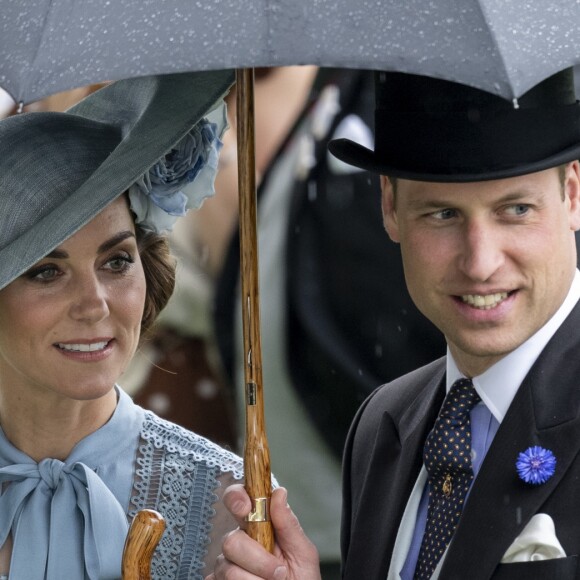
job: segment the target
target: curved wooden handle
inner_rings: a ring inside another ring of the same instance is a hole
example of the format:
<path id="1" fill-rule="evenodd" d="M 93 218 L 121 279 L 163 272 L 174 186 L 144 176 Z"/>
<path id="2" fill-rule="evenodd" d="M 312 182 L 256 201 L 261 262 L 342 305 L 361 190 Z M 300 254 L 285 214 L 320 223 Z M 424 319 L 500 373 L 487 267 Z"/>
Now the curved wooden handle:
<path id="1" fill-rule="evenodd" d="M 122 580 L 151 580 L 150 570 L 153 553 L 158 544 L 165 529 L 165 521 L 162 515 L 153 510 L 145 509 L 138 512 L 132 522 L 125 543 L 122 564 Z"/>

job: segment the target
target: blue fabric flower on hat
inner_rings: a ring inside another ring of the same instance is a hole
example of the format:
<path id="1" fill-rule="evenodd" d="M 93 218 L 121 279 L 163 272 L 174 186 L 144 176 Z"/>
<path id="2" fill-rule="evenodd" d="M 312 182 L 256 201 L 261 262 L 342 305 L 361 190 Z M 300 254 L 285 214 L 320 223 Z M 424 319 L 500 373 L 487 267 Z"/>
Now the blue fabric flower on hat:
<path id="1" fill-rule="evenodd" d="M 516 468 L 519 476 L 524 482 L 534 485 L 542 484 L 552 477 L 555 471 L 556 463 L 556 458 L 552 452 L 539 446 L 528 447 L 527 450 L 519 454 L 516 464 Z"/>
<path id="2" fill-rule="evenodd" d="M 224 104 L 210 114 L 217 122 L 201 119 L 183 139 L 154 165 L 129 188 L 130 207 L 136 216 L 136 222 L 144 228 L 159 233 L 171 230 L 178 217 L 185 215 L 188 209 L 198 209 L 204 200 L 215 193 L 214 182 L 218 167 L 218 158 L 222 143 L 220 139 L 227 126 L 227 118 Z"/>

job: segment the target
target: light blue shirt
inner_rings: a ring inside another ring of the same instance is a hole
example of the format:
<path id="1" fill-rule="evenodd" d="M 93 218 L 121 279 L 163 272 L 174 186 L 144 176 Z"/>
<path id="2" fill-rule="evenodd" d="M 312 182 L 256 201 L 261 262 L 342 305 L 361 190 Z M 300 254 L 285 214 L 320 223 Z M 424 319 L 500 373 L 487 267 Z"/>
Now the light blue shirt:
<path id="1" fill-rule="evenodd" d="M 580 298 L 580 273 L 577 269 L 567 296 L 560 308 L 548 322 L 523 344 L 495 364 L 482 374 L 473 378 L 473 384 L 482 401 L 471 410 L 472 446 L 472 464 L 475 481 L 485 456 L 505 415 L 523 380 L 544 348 L 574 307 Z M 412 580 L 416 565 L 427 518 L 429 487 L 428 482 L 423 488 L 420 503 L 417 511 L 414 530 L 404 565 L 400 572 L 400 580 Z M 446 387 L 447 393 L 455 381 L 464 377 L 459 370 L 451 354 L 448 349 L 446 372 Z"/>
<path id="2" fill-rule="evenodd" d="M 34 580 L 41 579 L 72 578 L 96 580 L 119 578 L 123 547 L 129 527 L 125 510 L 129 503 L 133 473 L 132 459 L 135 455 L 144 414 L 121 389 L 117 389 L 119 400 L 115 411 L 107 423 L 78 443 L 65 461 L 45 459 L 38 463 L 11 444 L 0 428 L 0 482 L 10 482 L 0 496 L 0 545 L 4 544 L 11 532 L 14 541 L 10 565 L 10 577 Z"/>

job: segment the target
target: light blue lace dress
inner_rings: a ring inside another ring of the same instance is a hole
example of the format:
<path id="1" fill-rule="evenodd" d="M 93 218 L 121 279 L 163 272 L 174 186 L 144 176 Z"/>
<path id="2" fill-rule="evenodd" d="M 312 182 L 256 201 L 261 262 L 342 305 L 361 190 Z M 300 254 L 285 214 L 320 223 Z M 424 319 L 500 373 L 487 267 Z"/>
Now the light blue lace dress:
<path id="1" fill-rule="evenodd" d="M 129 522 L 140 509 L 149 508 L 159 511 L 166 519 L 167 527 L 153 559 L 152 576 L 156 579 L 199 579 L 210 573 L 221 548 L 221 537 L 237 525 L 219 501 L 226 487 L 242 478 L 242 463 L 240 458 L 214 444 L 135 405 L 122 389 L 117 388 L 119 399 L 116 411 L 107 424 L 78 443 L 64 463 L 50 458 L 37 463 L 10 444 L 0 429 L 0 480 L 2 487 L 0 498 L 0 545 L 7 541 L 12 543 L 10 578 L 33 580 L 89 579 L 119 578 L 122 549 Z"/>

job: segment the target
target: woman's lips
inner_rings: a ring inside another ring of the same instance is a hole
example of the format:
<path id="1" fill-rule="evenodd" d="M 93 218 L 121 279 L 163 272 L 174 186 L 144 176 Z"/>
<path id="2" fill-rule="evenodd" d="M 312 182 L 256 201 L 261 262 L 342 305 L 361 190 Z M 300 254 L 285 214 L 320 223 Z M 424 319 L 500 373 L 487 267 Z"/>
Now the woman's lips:
<path id="1" fill-rule="evenodd" d="M 56 345 L 60 348 L 67 351 L 80 352 L 90 352 L 102 350 L 106 347 L 109 342 L 108 340 L 106 341 L 98 341 L 86 343 L 57 343 Z"/>
<path id="2" fill-rule="evenodd" d="M 54 344 L 57 350 L 66 357 L 76 360 L 87 361 L 98 361 L 107 357 L 112 351 L 114 343 L 114 339 L 110 338 L 99 338 L 88 340 L 75 340 L 64 342 L 58 342 Z"/>

